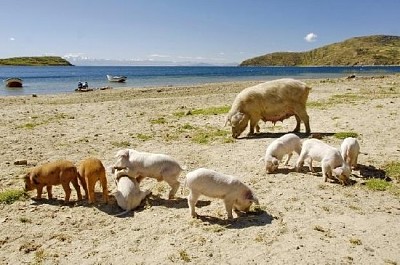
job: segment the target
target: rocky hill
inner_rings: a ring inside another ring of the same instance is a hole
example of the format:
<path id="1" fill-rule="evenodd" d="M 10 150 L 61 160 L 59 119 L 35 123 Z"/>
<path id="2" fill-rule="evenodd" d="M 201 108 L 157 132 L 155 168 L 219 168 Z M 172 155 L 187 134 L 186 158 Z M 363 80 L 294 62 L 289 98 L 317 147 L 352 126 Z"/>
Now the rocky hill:
<path id="1" fill-rule="evenodd" d="M 371 36 L 357 37 L 340 42 L 328 45 L 305 52 L 276 52 L 253 58 L 243 61 L 239 66 L 342 66 L 365 65 L 400 65 L 400 36 L 376 35 Z"/>
<path id="2" fill-rule="evenodd" d="M 37 57 L 16 57 L 4 59 L 0 59 L 0 65 L 17 66 L 72 66 L 72 64 L 66 60 L 60 57 L 56 56 L 39 56 Z"/>

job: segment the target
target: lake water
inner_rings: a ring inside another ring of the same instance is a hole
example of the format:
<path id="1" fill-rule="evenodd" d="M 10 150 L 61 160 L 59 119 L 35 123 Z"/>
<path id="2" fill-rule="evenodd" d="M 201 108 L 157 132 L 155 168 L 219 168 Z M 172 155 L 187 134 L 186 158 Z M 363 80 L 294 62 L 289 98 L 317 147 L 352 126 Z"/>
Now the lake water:
<path id="1" fill-rule="evenodd" d="M 359 76 L 364 75 L 380 75 L 396 73 L 400 73 L 400 66 L 395 66 L 387 67 L 381 66 L 359 67 L 234 67 L 216 67 L 212 66 L 198 67 L 162 66 L 158 67 L 154 66 L 114 66 L 110 67 L 102 66 L 87 66 L 39 67 L 17 66 L 19 67 L 0 66 L 0 81 L 10 77 L 18 77 L 23 79 L 24 88 L 7 88 L 4 83 L 0 85 L 0 96 L 19 95 L 72 93 L 77 86 L 78 81 L 87 81 L 91 88 L 110 86 L 116 88 L 126 87 L 137 88 L 142 87 L 165 86 L 185 85 L 227 81 L 264 80 L 268 80 L 285 77 L 290 77 L 302 79 L 317 78 L 331 78 L 344 77 L 354 74 Z M 123 75 L 128 77 L 126 83 L 112 83 L 107 81 L 106 74 L 117 75 Z"/>

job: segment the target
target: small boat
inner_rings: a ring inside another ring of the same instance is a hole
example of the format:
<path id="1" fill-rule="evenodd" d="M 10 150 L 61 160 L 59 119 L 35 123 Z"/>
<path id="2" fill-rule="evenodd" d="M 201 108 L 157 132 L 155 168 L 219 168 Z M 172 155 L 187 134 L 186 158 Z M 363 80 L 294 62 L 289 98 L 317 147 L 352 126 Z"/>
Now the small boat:
<path id="1" fill-rule="evenodd" d="M 107 75 L 107 77 L 108 81 L 113 82 L 125 82 L 127 78 L 126 76 L 117 76 Z"/>
<path id="2" fill-rule="evenodd" d="M 5 83 L 7 87 L 21 87 L 23 86 L 23 82 L 22 79 L 18 78 L 8 78 L 4 80 Z"/>

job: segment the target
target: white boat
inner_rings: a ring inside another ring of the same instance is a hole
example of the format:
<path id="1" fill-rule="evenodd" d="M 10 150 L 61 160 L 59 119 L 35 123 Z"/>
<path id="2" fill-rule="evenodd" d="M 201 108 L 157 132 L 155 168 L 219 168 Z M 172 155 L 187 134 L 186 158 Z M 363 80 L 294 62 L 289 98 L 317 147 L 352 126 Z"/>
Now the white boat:
<path id="1" fill-rule="evenodd" d="M 107 77 L 108 81 L 113 82 L 125 82 L 127 78 L 126 76 L 117 76 L 107 75 Z"/>
<path id="2" fill-rule="evenodd" d="M 23 83 L 22 79 L 18 78 L 14 78 L 16 77 L 12 78 L 8 78 L 4 80 L 5 83 L 7 87 L 22 87 L 23 85 Z"/>

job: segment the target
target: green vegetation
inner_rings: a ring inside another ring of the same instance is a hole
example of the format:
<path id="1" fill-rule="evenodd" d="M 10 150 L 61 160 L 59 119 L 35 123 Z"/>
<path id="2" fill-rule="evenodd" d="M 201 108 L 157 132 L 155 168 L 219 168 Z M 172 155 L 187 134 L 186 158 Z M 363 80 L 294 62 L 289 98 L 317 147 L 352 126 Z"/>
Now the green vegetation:
<path id="1" fill-rule="evenodd" d="M 115 142 L 111 142 L 112 145 L 119 148 L 126 148 L 131 146 L 130 142 L 126 141 L 117 142 L 113 141 Z"/>
<path id="2" fill-rule="evenodd" d="M 185 262 L 189 262 L 191 261 L 190 257 L 186 251 L 185 250 L 181 250 L 179 253 L 181 260 L 183 260 Z"/>
<path id="3" fill-rule="evenodd" d="M 350 137 L 357 138 L 358 136 L 359 135 L 355 132 L 338 132 L 334 134 L 334 137 L 338 139 L 344 139 L 348 137 Z"/>
<path id="4" fill-rule="evenodd" d="M 373 178 L 366 181 L 366 187 L 371 190 L 376 191 L 385 191 L 392 187 L 392 185 L 391 183 L 386 181 L 382 179 L 377 179 Z"/>
<path id="5" fill-rule="evenodd" d="M 205 127 L 204 129 L 198 128 L 196 130 L 192 136 L 192 140 L 194 143 L 203 144 L 207 144 L 216 140 L 222 140 L 222 142 L 226 143 L 230 143 L 236 141 L 231 137 L 230 136 L 228 131 L 212 127 Z"/>
<path id="6" fill-rule="evenodd" d="M 172 114 L 175 116 L 178 117 L 182 117 L 186 115 L 212 115 L 225 114 L 229 112 L 230 108 L 230 106 L 220 106 L 218 107 L 212 107 L 204 109 L 195 109 L 187 112 L 181 111 Z"/>
<path id="7" fill-rule="evenodd" d="M 319 48 L 304 52 L 276 52 L 256 57 L 243 61 L 239 66 L 306 66 L 310 65 L 317 66 L 338 66 L 373 65 L 400 65 L 400 36 L 376 35 L 371 36 L 357 37 L 345 40 L 345 41 L 324 46 Z"/>
<path id="8" fill-rule="evenodd" d="M 16 57 L 4 59 L 0 59 L 0 65 L 19 66 L 72 66 L 72 64 L 66 60 L 60 57 L 54 56 L 39 56 L 37 57 Z"/>
<path id="9" fill-rule="evenodd" d="M 142 141 L 147 141 L 153 138 L 153 137 L 152 135 L 142 134 L 140 133 L 136 135 L 136 138 Z"/>
<path id="10" fill-rule="evenodd" d="M 30 219 L 26 217 L 20 217 L 19 219 L 21 223 L 32 223 L 31 219 Z"/>
<path id="11" fill-rule="evenodd" d="M 400 162 L 398 161 L 394 162 L 394 161 L 385 165 L 384 168 L 385 171 L 388 176 L 397 180 L 400 181 Z"/>
<path id="12" fill-rule="evenodd" d="M 33 121 L 34 122 L 30 122 L 17 126 L 18 129 L 33 129 L 38 126 L 45 125 L 49 124 L 53 122 L 60 122 L 61 120 L 68 119 L 74 119 L 74 117 L 73 116 L 69 116 L 63 113 L 57 113 L 56 115 L 52 115 L 47 117 L 42 117 L 40 118 L 36 116 L 32 116 L 31 118 Z"/>
<path id="13" fill-rule="evenodd" d="M 153 124 L 164 124 L 166 123 L 166 119 L 164 117 L 160 117 L 160 118 L 150 120 L 150 123 Z"/>
<path id="14" fill-rule="evenodd" d="M 351 244 L 356 245 L 362 245 L 362 243 L 360 239 L 354 238 L 352 238 L 349 240 Z"/>
<path id="15" fill-rule="evenodd" d="M 25 197 L 25 192 L 22 190 L 17 190 L 11 189 L 13 190 L 9 190 L 1 192 L 0 193 L 0 203 L 5 204 L 11 204 Z"/>
<path id="16" fill-rule="evenodd" d="M 339 104 L 354 104 L 358 102 L 359 101 L 368 99 L 370 94 L 369 95 L 366 91 L 363 95 L 359 94 L 352 93 L 338 94 L 333 95 L 327 99 L 316 101 L 311 101 L 307 102 L 307 107 L 311 108 L 326 109 L 330 107 L 332 107 Z"/>

